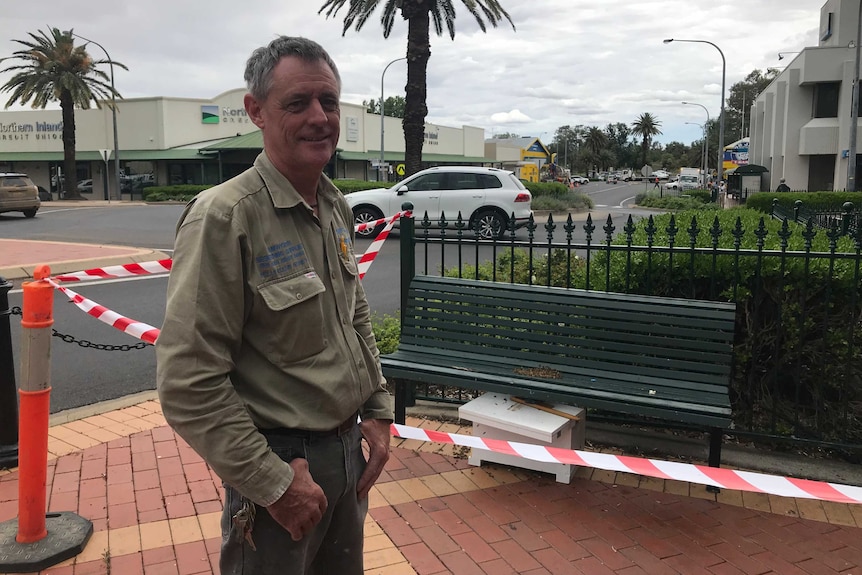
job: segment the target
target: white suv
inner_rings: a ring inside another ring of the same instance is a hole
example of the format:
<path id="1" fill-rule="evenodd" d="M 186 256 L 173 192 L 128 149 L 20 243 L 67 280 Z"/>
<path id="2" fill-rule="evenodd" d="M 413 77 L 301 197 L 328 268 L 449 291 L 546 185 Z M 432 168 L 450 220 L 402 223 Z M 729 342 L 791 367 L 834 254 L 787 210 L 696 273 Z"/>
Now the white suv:
<path id="1" fill-rule="evenodd" d="M 374 221 L 399 212 L 403 203 L 408 200 L 414 205 L 413 214 L 418 223 L 427 216 L 435 228 L 443 215 L 450 225 L 454 225 L 460 212 L 462 220 L 483 239 L 499 238 L 505 236 L 509 221 L 514 213 L 515 227 L 521 227 L 528 223 L 531 212 L 531 194 L 522 183 L 512 172 L 494 168 L 467 166 L 439 166 L 423 170 L 387 189 L 381 188 L 350 193 L 344 196 L 353 211 L 356 224 Z M 358 232 L 359 237 L 375 237 L 383 226 Z"/>

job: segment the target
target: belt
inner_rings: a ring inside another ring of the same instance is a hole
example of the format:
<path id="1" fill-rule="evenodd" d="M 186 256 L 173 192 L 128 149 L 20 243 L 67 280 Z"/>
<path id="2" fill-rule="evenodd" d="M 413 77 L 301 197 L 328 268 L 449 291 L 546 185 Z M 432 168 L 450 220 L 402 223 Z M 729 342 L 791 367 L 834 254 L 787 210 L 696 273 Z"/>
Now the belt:
<path id="1" fill-rule="evenodd" d="M 310 430 L 295 428 L 288 428 L 282 427 L 267 429 L 260 429 L 260 432 L 265 436 L 297 437 L 310 439 L 316 438 L 339 437 L 346 434 L 352 430 L 357 424 L 358 410 L 338 426 L 329 430 Z"/>

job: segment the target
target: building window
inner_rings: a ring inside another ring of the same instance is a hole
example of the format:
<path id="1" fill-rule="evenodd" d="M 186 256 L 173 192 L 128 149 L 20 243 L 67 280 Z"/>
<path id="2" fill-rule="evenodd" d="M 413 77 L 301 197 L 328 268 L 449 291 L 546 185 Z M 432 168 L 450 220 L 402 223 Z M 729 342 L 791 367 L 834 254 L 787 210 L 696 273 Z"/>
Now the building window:
<path id="1" fill-rule="evenodd" d="M 840 84 L 839 82 L 831 82 L 827 83 L 819 83 L 815 85 L 814 96 L 814 105 L 813 118 L 837 118 L 838 114 L 838 103 Z"/>
<path id="2" fill-rule="evenodd" d="M 827 40 L 832 35 L 833 19 L 833 13 L 829 12 L 826 16 L 824 23 L 824 28 L 821 32 L 820 40 L 823 41 Z"/>

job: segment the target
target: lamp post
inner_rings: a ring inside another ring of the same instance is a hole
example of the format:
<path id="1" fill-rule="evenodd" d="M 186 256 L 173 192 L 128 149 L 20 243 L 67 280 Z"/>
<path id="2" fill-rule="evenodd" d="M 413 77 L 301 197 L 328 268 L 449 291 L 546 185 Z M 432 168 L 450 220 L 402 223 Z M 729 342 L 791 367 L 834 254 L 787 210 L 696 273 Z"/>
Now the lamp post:
<path id="1" fill-rule="evenodd" d="M 779 52 L 778 55 L 778 60 L 780 60 L 784 59 L 785 55 L 788 54 L 798 54 L 802 52 Z"/>
<path id="2" fill-rule="evenodd" d="M 848 152 L 847 191 L 856 191 L 857 187 L 856 182 L 856 166 L 858 119 L 859 115 L 859 102 L 860 96 L 859 91 L 860 69 L 860 44 L 862 44 L 862 7 L 860 7 L 858 15 L 857 28 L 857 35 L 854 48 L 855 49 L 854 80 L 852 86 L 850 137 Z"/>
<path id="3" fill-rule="evenodd" d="M 708 129 L 710 118 L 708 110 L 704 105 L 697 103 L 689 102 L 685 102 L 685 101 L 681 103 L 684 105 L 693 105 L 701 107 L 705 111 L 707 119 L 706 124 L 704 124 L 704 154 L 707 161 L 704 163 L 705 175 L 708 171 Z"/>
<path id="4" fill-rule="evenodd" d="M 669 38 L 662 41 L 666 44 L 676 41 L 677 42 L 704 43 L 712 46 L 720 53 L 722 60 L 722 71 L 721 102 L 719 128 L 719 144 L 717 172 L 717 181 L 721 182 L 723 178 L 724 133 L 725 127 L 725 93 L 726 71 L 726 60 L 722 51 L 717 45 L 712 42 L 704 40 L 694 40 Z"/>
<path id="5" fill-rule="evenodd" d="M 706 185 L 706 179 L 708 170 L 706 165 L 707 157 L 705 149 L 706 139 L 706 129 L 705 125 L 694 122 L 685 122 L 685 124 L 696 125 L 702 128 L 702 132 L 703 138 L 702 142 L 701 159 L 702 164 L 704 173 L 704 179 L 702 183 L 704 185 Z"/>
<path id="6" fill-rule="evenodd" d="M 380 115 L 381 119 L 380 140 L 380 159 L 378 168 L 379 174 L 378 176 L 380 181 L 383 181 L 383 174 L 385 174 L 384 141 L 384 117 L 384 79 L 386 71 L 393 63 L 407 59 L 405 56 L 391 61 L 385 66 L 381 75 Z"/>
<path id="7" fill-rule="evenodd" d="M 115 177 L 118 199 L 122 199 L 122 193 L 120 172 L 118 138 L 116 109 L 116 100 L 115 96 L 116 92 L 114 84 L 114 68 L 113 61 L 106 49 L 101 44 L 97 42 L 70 31 L 71 35 L 87 42 L 97 45 L 105 54 L 109 63 L 110 69 L 110 77 L 112 94 L 111 95 L 112 120 L 113 124 L 113 135 L 114 157 Z"/>

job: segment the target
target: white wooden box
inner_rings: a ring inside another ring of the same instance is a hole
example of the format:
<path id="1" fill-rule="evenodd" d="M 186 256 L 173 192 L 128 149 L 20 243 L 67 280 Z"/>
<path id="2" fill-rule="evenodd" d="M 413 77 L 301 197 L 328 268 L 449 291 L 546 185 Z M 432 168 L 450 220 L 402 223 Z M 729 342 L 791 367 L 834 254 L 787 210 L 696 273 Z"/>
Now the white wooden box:
<path id="1" fill-rule="evenodd" d="M 541 410 L 512 400 L 511 396 L 493 393 L 486 393 L 459 408 L 459 417 L 473 422 L 472 436 L 508 441 L 549 446 L 566 449 L 582 449 L 584 445 L 586 414 L 583 408 L 565 404 L 548 404 L 554 409 L 580 418 L 575 420 Z M 468 462 L 479 467 L 483 461 L 492 462 L 554 474 L 558 482 L 569 484 L 576 466 L 568 464 L 539 462 L 512 455 L 477 449 L 472 449 Z"/>

